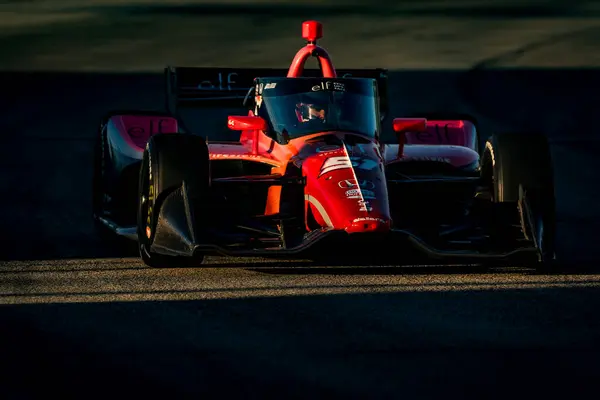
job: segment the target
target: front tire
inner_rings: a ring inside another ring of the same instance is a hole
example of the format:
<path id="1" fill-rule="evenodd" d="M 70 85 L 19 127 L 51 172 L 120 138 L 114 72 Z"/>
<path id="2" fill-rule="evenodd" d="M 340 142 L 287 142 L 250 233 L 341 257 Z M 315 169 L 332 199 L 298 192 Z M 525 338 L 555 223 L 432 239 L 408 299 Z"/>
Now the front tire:
<path id="1" fill-rule="evenodd" d="M 491 136 L 486 142 L 482 159 L 482 177 L 491 197 L 491 201 L 495 203 L 495 213 L 502 219 L 508 218 L 518 223 L 524 236 L 533 241 L 539 249 L 540 257 L 539 270 L 548 271 L 555 266 L 555 237 L 556 233 L 554 184 L 552 160 L 547 138 L 540 134 L 504 134 Z"/>
<path id="2" fill-rule="evenodd" d="M 138 203 L 137 231 L 140 256 L 147 266 L 163 268 L 168 267 L 192 266 L 201 264 L 204 258 L 202 254 L 191 257 L 180 257 L 161 254 L 151 251 L 152 244 L 155 238 L 157 223 L 161 205 L 167 196 L 185 184 L 190 199 L 190 203 L 195 209 L 196 215 L 201 217 L 201 213 L 205 210 L 209 193 L 209 181 L 208 148 L 202 137 L 185 134 L 159 134 L 150 138 L 144 152 L 140 173 Z M 202 218 L 196 218 L 196 225 L 202 225 Z"/>

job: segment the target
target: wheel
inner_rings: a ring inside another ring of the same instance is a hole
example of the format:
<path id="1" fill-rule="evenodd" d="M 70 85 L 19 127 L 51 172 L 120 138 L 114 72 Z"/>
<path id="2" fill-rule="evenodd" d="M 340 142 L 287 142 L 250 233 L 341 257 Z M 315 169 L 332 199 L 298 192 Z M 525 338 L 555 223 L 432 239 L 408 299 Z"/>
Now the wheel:
<path id="1" fill-rule="evenodd" d="M 208 148 L 202 137 L 185 134 L 159 134 L 154 136 L 149 140 L 144 153 L 140 173 L 138 203 L 137 233 L 140 256 L 146 265 L 154 267 L 168 267 L 191 266 L 201 264 L 203 260 L 203 255 L 199 255 L 192 258 L 170 256 L 154 253 L 150 249 L 155 237 L 158 218 L 161 205 L 165 198 L 185 182 L 191 205 L 198 211 L 196 224 L 202 224 L 201 212 L 207 208 L 201 206 L 207 203 L 209 192 L 209 181 Z"/>
<path id="2" fill-rule="evenodd" d="M 105 156 L 106 152 L 106 140 L 102 124 L 96 136 L 94 146 L 92 188 L 92 218 L 96 234 L 102 243 L 106 245 L 108 252 L 112 255 L 120 257 L 128 257 L 137 255 L 137 251 L 135 243 L 129 239 L 121 237 L 99 220 L 105 213 L 106 206 L 105 201 L 105 176 L 106 160 Z"/>
<path id="3" fill-rule="evenodd" d="M 486 142 L 482 157 L 482 166 L 481 173 L 484 184 L 489 190 L 489 198 L 495 205 L 494 213 L 498 223 L 507 227 L 514 218 L 525 237 L 534 241 L 540 250 L 540 269 L 547 270 L 555 267 L 555 202 L 553 169 L 549 145 L 545 136 L 540 134 L 505 134 L 491 136 Z"/>

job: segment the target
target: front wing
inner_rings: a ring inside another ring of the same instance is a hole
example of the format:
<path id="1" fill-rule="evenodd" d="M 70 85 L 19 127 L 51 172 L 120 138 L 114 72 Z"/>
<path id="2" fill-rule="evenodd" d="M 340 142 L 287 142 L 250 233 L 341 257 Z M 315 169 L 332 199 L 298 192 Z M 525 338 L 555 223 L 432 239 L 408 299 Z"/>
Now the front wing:
<path id="1" fill-rule="evenodd" d="M 156 253 L 173 256 L 193 257 L 197 254 L 216 254 L 230 256 L 293 257 L 309 257 L 325 255 L 348 254 L 347 248 L 358 249 L 354 253 L 367 251 L 374 255 L 390 253 L 389 249 L 393 248 L 393 259 L 402 259 L 405 254 L 419 254 L 425 258 L 442 262 L 465 263 L 483 263 L 492 261 L 513 262 L 541 262 L 541 255 L 533 240 L 520 247 L 501 252 L 484 252 L 473 250 L 449 250 L 436 248 L 409 230 L 393 230 L 383 234 L 367 233 L 349 234 L 344 231 L 324 228 L 306 233 L 301 242 L 289 247 L 282 244 L 282 235 L 276 232 L 247 227 L 244 234 L 225 232 L 219 230 L 196 226 L 194 212 L 186 195 L 185 184 L 167 196 L 160 208 L 155 234 L 150 250 Z"/>

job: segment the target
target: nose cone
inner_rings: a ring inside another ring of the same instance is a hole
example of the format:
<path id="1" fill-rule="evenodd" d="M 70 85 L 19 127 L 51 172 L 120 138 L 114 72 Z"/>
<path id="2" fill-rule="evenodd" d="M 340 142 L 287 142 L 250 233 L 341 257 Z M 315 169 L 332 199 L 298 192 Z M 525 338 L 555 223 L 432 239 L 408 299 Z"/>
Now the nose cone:
<path id="1" fill-rule="evenodd" d="M 391 226 L 386 182 L 383 170 L 383 161 L 374 143 L 363 143 L 356 146 L 323 146 L 312 155 L 306 158 L 302 166 L 307 182 L 305 189 L 305 198 L 309 213 L 319 225 L 338 230 L 344 230 L 349 233 L 384 232 L 389 231 Z"/>
<path id="2" fill-rule="evenodd" d="M 345 228 L 346 232 L 351 233 L 383 232 L 389 232 L 391 228 L 391 223 L 389 219 L 385 220 L 386 219 L 380 218 L 367 216 L 365 217 L 359 217 L 352 220 L 350 222 Z"/>

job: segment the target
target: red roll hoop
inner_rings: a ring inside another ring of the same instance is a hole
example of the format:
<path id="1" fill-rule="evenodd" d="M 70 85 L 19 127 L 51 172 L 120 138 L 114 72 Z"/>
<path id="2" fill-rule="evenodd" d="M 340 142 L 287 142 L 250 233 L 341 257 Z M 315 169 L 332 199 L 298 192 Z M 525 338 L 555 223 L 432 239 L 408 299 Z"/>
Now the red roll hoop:
<path id="1" fill-rule="evenodd" d="M 320 47 L 316 43 L 317 40 L 323 37 L 322 23 L 312 20 L 303 22 L 302 27 L 302 37 L 307 40 L 308 43 L 298 51 L 293 60 L 288 71 L 287 77 L 301 77 L 303 73 L 305 61 L 311 56 L 317 57 L 324 78 L 333 78 L 337 77 L 336 71 L 326 50 Z"/>

